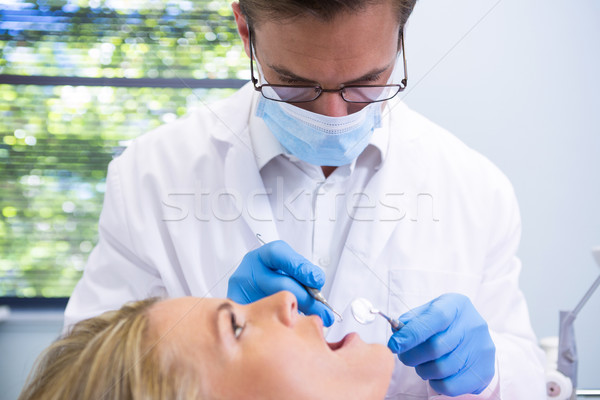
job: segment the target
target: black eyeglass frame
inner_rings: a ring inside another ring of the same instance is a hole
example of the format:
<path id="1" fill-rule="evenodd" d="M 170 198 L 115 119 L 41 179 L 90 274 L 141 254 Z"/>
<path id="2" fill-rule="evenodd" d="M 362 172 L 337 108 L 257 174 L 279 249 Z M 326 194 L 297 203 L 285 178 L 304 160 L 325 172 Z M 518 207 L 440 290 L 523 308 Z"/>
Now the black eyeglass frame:
<path id="1" fill-rule="evenodd" d="M 330 93 L 339 92 L 343 100 L 349 103 L 360 104 L 368 104 L 390 100 L 407 87 L 407 65 L 405 51 L 403 32 L 400 32 L 400 36 L 401 50 L 403 59 L 404 77 L 399 84 L 381 85 L 343 85 L 337 89 L 325 89 L 318 85 L 288 85 L 270 84 L 258 85 L 258 79 L 254 76 L 253 69 L 253 55 L 252 32 L 252 28 L 248 27 L 249 35 L 251 74 L 251 80 L 255 90 L 260 92 L 262 96 L 270 100 L 289 103 L 306 103 L 311 102 L 320 97 L 322 93 Z M 385 88 L 387 87 L 396 87 L 399 89 L 392 96 L 383 99 L 370 101 L 353 101 L 347 100 L 344 96 L 344 90 L 350 88 Z M 262 90 L 264 87 L 279 88 L 302 88 L 315 90 L 315 97 L 310 100 L 288 101 L 265 96 Z"/>

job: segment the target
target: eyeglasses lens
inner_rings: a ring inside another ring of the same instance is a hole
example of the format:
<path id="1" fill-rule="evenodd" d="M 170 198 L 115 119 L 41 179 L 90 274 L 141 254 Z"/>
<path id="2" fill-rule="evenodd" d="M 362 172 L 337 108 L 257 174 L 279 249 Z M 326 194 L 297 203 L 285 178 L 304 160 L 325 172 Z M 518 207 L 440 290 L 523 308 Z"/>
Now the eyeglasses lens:
<path id="1" fill-rule="evenodd" d="M 346 101 L 351 102 L 366 103 L 386 100 L 391 98 L 396 95 L 400 87 L 394 86 L 366 86 L 362 87 L 347 87 L 342 91 L 342 95 Z"/>
<path id="2" fill-rule="evenodd" d="M 265 97 L 270 99 L 289 102 L 303 102 L 315 100 L 319 93 L 317 88 L 307 87 L 279 86 L 262 85 L 262 92 Z"/>

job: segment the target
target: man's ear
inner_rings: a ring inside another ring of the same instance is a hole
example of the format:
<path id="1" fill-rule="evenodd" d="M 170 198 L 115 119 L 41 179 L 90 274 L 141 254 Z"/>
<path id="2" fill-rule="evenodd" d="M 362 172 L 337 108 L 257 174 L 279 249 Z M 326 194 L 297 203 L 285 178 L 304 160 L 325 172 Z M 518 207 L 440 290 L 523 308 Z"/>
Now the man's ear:
<path id="1" fill-rule="evenodd" d="M 231 5 L 234 15 L 239 35 L 243 42 L 245 51 L 248 57 L 250 57 L 249 29 L 247 21 L 241 10 L 240 6 L 238 2 L 233 2 Z"/>

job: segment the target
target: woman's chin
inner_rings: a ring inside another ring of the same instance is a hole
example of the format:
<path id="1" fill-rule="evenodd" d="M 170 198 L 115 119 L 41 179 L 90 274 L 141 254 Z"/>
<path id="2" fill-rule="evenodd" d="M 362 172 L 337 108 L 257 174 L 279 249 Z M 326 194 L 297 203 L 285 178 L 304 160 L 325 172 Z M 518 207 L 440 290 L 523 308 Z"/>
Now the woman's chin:
<path id="1" fill-rule="evenodd" d="M 395 355 L 385 345 L 379 344 L 369 344 L 370 350 L 373 354 L 372 362 L 376 365 L 373 366 L 372 376 L 376 377 L 373 381 L 378 383 L 372 385 L 373 392 L 366 398 L 373 399 L 382 399 L 384 398 L 390 384 L 395 365 Z"/>
<path id="2" fill-rule="evenodd" d="M 355 333 L 350 333 L 341 340 L 334 343 L 328 343 L 330 350 L 336 355 L 342 358 L 348 370 L 348 374 L 343 377 L 347 385 L 346 389 L 350 391 L 347 398 L 360 399 L 383 399 L 386 393 L 390 383 L 395 363 L 394 354 L 385 346 L 381 344 L 370 344 L 366 343 Z M 354 383 L 360 383 L 355 388 Z"/>

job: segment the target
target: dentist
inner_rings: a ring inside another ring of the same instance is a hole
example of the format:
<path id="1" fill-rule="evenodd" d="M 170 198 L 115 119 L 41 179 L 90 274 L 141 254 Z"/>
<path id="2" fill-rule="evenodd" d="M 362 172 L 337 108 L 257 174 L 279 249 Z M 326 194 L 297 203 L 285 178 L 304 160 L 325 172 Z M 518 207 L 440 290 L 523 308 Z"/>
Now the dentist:
<path id="1" fill-rule="evenodd" d="M 330 341 L 356 330 L 365 341 L 384 343 L 398 356 L 387 398 L 429 399 L 447 396 L 493 399 L 545 399 L 545 389 L 542 359 L 518 282 L 521 265 L 515 254 L 520 240 L 520 217 L 514 193 L 509 181 L 494 165 L 446 131 L 409 109 L 397 96 L 408 83 L 403 31 L 416 0 L 242 0 L 232 5 L 239 33 L 251 63 L 252 81 L 234 95 L 139 137 L 109 166 L 106 193 L 99 225 L 99 239 L 65 312 L 65 326 L 133 300 L 154 296 L 225 296 L 244 305 L 285 289 L 296 295 L 301 312 L 322 316 Z M 299 283 L 320 289 L 336 309 L 345 311 L 354 297 L 365 297 L 406 325 L 395 333 L 384 320 L 364 327 L 347 318 L 334 324 L 332 312 L 314 300 Z M 256 233 L 269 243 L 261 247 Z"/>

